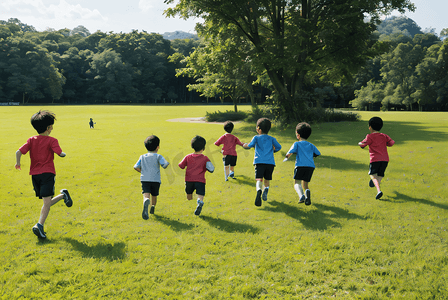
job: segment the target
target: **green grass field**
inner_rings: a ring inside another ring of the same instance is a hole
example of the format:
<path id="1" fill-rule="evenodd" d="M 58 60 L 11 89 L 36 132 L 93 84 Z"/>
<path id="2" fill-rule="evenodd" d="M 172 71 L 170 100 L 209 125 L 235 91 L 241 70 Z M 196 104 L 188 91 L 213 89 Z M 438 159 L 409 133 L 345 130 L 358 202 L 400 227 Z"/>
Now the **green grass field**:
<path id="1" fill-rule="evenodd" d="M 237 179 L 225 183 L 221 155 L 214 143 L 224 132 L 222 125 L 171 122 L 167 119 L 205 116 L 206 111 L 225 110 L 229 108 L 215 106 L 48 106 L 58 117 L 51 135 L 57 138 L 67 158 L 55 157 L 57 190 L 68 188 L 74 201 L 73 207 L 68 208 L 61 202 L 52 207 L 45 225 L 48 239 L 40 242 L 30 229 L 38 220 L 42 201 L 34 197 L 29 170 L 29 155 L 22 156 L 22 171 L 14 170 L 15 152 L 35 132 L 28 120 L 40 107 L 0 107 L 3 140 L 0 146 L 0 205 L 1 217 L 0 299 L 279 299 L 390 299 L 448 299 L 448 113 L 388 112 L 362 112 L 362 121 L 314 125 L 310 140 L 321 151 L 311 183 L 312 206 L 297 205 L 298 198 L 293 188 L 293 158 L 283 164 L 282 159 L 295 139 L 294 131 L 274 127 L 269 134 L 278 139 L 283 148 L 276 156 L 276 166 L 268 199 L 261 208 L 254 206 L 255 190 L 253 159 L 254 151 L 238 148 Z M 143 139 L 155 133 L 161 139 L 160 152 L 171 164 L 162 174 L 162 184 L 155 215 L 146 220 L 141 218 L 142 200 L 139 174 L 132 167 L 144 151 Z M 208 140 L 205 153 L 215 165 L 216 172 L 207 174 L 205 204 L 200 217 L 194 215 L 195 201 L 187 201 L 184 190 L 184 172 L 177 165 L 184 156 L 192 152 L 190 141 L 196 133 Z M 382 184 L 383 198 L 375 201 L 376 191 L 368 187 L 368 151 L 356 146 L 368 132 L 367 120 L 376 114 L 386 122 L 382 131 L 397 141 L 389 150 L 391 160 Z M 237 123 L 233 133 L 246 143 L 256 134 L 254 124 Z M 88 129 L 89 117 L 97 122 L 95 130 Z"/>

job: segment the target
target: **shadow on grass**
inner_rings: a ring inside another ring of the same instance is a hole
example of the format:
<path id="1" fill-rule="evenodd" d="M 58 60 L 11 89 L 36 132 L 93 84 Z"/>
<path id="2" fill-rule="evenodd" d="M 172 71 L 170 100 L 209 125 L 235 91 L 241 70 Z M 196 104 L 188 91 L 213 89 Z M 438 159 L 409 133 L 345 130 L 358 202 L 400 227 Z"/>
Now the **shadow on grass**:
<path id="1" fill-rule="evenodd" d="M 396 191 L 395 192 L 396 196 L 388 196 L 388 198 L 390 198 L 394 200 L 394 202 L 399 202 L 403 203 L 406 202 L 410 202 L 410 201 L 423 204 L 432 206 L 443 209 L 448 210 L 448 205 L 446 204 L 437 203 L 429 200 L 423 199 L 414 198 Z"/>
<path id="2" fill-rule="evenodd" d="M 201 216 L 201 218 L 212 226 L 218 229 L 229 233 L 233 233 L 238 232 L 245 233 L 247 232 L 255 234 L 259 231 L 259 229 L 253 226 L 248 224 L 240 223 L 229 221 L 222 219 L 218 219 L 208 216 Z"/>
<path id="3" fill-rule="evenodd" d="M 95 245 L 89 245 L 83 242 L 78 242 L 80 241 L 70 238 L 65 238 L 64 240 L 72 245 L 73 249 L 81 253 L 83 257 L 93 258 L 100 259 L 106 259 L 112 261 L 119 259 L 124 259 L 126 251 L 126 244 L 122 242 L 112 244 L 100 242 Z"/>
<path id="4" fill-rule="evenodd" d="M 365 218 L 341 208 L 337 207 L 320 204 L 312 204 L 312 206 L 308 207 L 303 204 L 299 206 L 293 206 L 285 203 L 274 201 L 270 201 L 271 206 L 265 206 L 264 209 L 275 212 L 283 213 L 290 217 L 299 221 L 307 228 L 317 230 L 323 230 L 334 227 L 341 227 L 340 223 L 337 222 L 333 219 L 341 219 L 345 220 L 352 219 L 363 219 Z M 318 209 L 312 209 L 313 206 Z"/>
<path id="5" fill-rule="evenodd" d="M 357 145 L 358 142 L 364 139 L 369 132 L 368 127 L 368 121 L 349 121 L 329 123 L 312 124 L 313 132 L 309 140 L 318 147 L 323 146 L 329 146 L 352 145 L 359 148 Z M 444 132 L 437 127 L 429 127 L 418 122 L 388 121 L 387 118 L 381 131 L 388 135 L 399 144 L 412 141 L 422 141 L 433 142 L 444 141 L 448 139 L 448 134 Z M 268 134 L 276 138 L 289 139 L 290 137 L 291 142 L 296 142 L 294 128 L 282 129 L 274 126 Z M 239 127 L 235 134 L 241 139 L 250 139 L 256 134 L 255 129 L 255 124 Z M 282 150 L 287 151 L 291 145 L 282 144 Z M 442 123 L 439 128 L 443 128 Z M 412 134 L 407 133 L 412 132 Z"/>
<path id="6" fill-rule="evenodd" d="M 244 175 L 239 175 L 235 176 L 235 179 L 233 179 L 229 178 L 229 180 L 234 182 L 236 184 L 243 184 L 251 186 L 255 186 L 255 179 Z"/>
<path id="7" fill-rule="evenodd" d="M 318 157 L 315 161 L 316 166 L 325 168 L 343 170 L 363 170 L 368 169 L 368 164 L 358 163 L 358 162 L 347 159 L 325 155 L 325 156 Z"/>
<path id="8" fill-rule="evenodd" d="M 175 231 L 181 231 L 190 230 L 194 228 L 194 225 L 183 223 L 176 220 L 172 219 L 162 216 L 158 215 L 154 215 L 155 220 L 162 223 L 170 228 Z"/>

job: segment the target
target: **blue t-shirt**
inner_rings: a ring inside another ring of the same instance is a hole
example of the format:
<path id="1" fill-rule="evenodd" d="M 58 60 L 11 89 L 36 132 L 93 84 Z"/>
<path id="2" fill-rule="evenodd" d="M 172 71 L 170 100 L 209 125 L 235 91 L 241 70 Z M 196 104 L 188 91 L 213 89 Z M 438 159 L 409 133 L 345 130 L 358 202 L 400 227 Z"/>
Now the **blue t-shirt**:
<path id="1" fill-rule="evenodd" d="M 167 168 L 169 164 L 162 155 L 155 153 L 149 152 L 141 156 L 133 168 L 141 169 L 141 181 L 148 182 L 157 182 L 161 183 L 160 166 Z"/>
<path id="2" fill-rule="evenodd" d="M 319 151 L 314 145 L 307 141 L 298 141 L 293 144 L 287 154 L 291 153 L 296 154 L 296 159 L 295 166 L 298 167 L 311 167 L 315 168 L 314 159 L 315 156 L 318 156 L 322 154 Z"/>
<path id="3" fill-rule="evenodd" d="M 254 160 L 253 164 L 268 164 L 275 165 L 274 155 L 273 154 L 281 149 L 281 146 L 274 137 L 272 137 L 266 134 L 261 134 L 254 137 L 248 145 L 249 148 L 255 148 Z M 275 146 L 275 151 L 273 150 Z"/>

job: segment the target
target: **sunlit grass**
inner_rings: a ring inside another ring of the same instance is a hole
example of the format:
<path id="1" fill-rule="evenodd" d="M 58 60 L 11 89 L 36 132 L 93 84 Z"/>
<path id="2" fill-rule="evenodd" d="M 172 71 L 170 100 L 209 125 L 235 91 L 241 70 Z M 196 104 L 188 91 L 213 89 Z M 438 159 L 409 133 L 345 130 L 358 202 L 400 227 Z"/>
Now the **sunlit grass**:
<path id="1" fill-rule="evenodd" d="M 260 208 L 254 207 L 255 185 L 253 166 L 253 150 L 238 148 L 237 179 L 225 183 L 221 155 L 214 143 L 224 132 L 222 125 L 170 122 L 165 120 L 186 117 L 203 117 L 208 112 L 229 109 L 223 106 L 55 106 L 47 108 L 56 113 L 57 118 L 52 135 L 57 138 L 67 158 L 56 157 L 56 189 L 68 188 L 74 200 L 72 209 L 60 202 L 53 207 L 45 225 L 47 241 L 38 241 L 30 229 L 38 220 L 42 201 L 33 196 L 28 155 L 22 158 L 22 171 L 14 170 L 14 152 L 35 132 L 28 120 L 39 107 L 1 107 L 2 131 L 0 180 L 1 240 L 0 296 L 4 299 L 95 299 L 99 298 L 122 299 L 228 299 L 259 298 L 263 299 L 342 298 L 376 299 L 387 298 L 414 299 L 442 299 L 447 296 L 448 253 L 447 249 L 448 191 L 448 113 L 362 112 L 362 121 L 320 124 L 314 126 L 310 140 L 323 153 L 316 161 L 316 167 L 311 184 L 312 206 L 298 205 L 293 186 L 293 160 L 283 163 L 281 159 L 295 140 L 294 131 L 275 128 L 270 132 L 284 147 L 276 156 L 276 166 L 268 201 Z M 141 218 L 142 201 L 139 174 L 132 169 L 139 156 L 145 152 L 143 140 L 153 133 L 161 139 L 160 152 L 171 164 L 162 174 L 162 184 L 155 215 L 146 221 Z M 385 195 L 380 201 L 374 199 L 376 192 L 368 187 L 368 151 L 360 149 L 357 144 L 368 132 L 367 120 L 374 115 L 380 115 L 385 123 L 383 130 L 397 142 L 389 151 L 391 159 L 382 188 Z M 205 205 L 200 217 L 194 216 L 195 202 L 186 200 L 184 189 L 184 171 L 176 166 L 186 154 L 191 153 L 190 140 L 196 133 L 208 140 L 205 153 L 216 166 L 215 174 L 207 174 Z M 236 123 L 234 134 L 248 143 L 255 133 L 254 124 Z M 94 131 L 88 128 L 89 117 L 97 123 Z"/>

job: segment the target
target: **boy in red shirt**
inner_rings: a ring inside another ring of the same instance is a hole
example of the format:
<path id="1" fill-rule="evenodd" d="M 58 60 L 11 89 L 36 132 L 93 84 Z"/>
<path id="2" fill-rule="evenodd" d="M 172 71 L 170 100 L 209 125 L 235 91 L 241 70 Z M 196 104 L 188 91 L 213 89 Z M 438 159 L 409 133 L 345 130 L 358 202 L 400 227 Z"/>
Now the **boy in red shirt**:
<path id="1" fill-rule="evenodd" d="M 186 166 L 185 184 L 186 188 L 185 189 L 187 196 L 187 200 L 192 200 L 193 196 L 192 194 L 195 190 L 198 197 L 197 202 L 197 207 L 194 213 L 196 215 L 200 215 L 202 208 L 204 204 L 203 200 L 205 195 L 205 172 L 208 171 L 213 174 L 214 170 L 214 167 L 208 157 L 202 154 L 205 149 L 206 142 L 204 138 L 200 136 L 196 136 L 191 140 L 191 145 L 195 152 L 184 157 L 182 161 L 179 163 L 179 167 L 184 170 Z"/>
<path id="2" fill-rule="evenodd" d="M 33 232 L 38 238 L 45 239 L 46 235 L 43 227 L 52 205 L 63 199 L 67 207 L 71 207 L 73 203 L 68 191 L 63 188 L 58 196 L 54 197 L 55 181 L 54 152 L 61 157 L 67 156 L 61 149 L 57 139 L 49 136 L 53 128 L 54 121 L 56 120 L 54 113 L 47 111 L 40 111 L 31 117 L 31 125 L 35 128 L 39 135 L 29 138 L 26 143 L 19 148 L 16 153 L 16 161 L 15 168 L 21 171 L 21 156 L 29 152 L 31 161 L 29 174 L 32 176 L 32 181 L 36 196 L 43 200 L 44 204 L 41 210 L 40 217 L 38 223 L 32 228 Z"/>
<path id="3" fill-rule="evenodd" d="M 376 199 L 380 199 L 383 195 L 380 186 L 381 181 L 384 177 L 384 174 L 388 164 L 389 160 L 387 149 L 395 144 L 395 141 L 393 140 L 387 135 L 379 132 L 383 126 L 383 120 L 379 117 L 372 117 L 369 121 L 369 128 L 370 134 L 368 134 L 364 140 L 358 143 L 359 146 L 364 149 L 367 146 L 369 146 L 370 161 L 369 174 L 371 178 L 369 185 L 371 187 L 376 187 L 377 191 Z"/>
<path id="4" fill-rule="evenodd" d="M 221 136 L 214 144 L 217 146 L 223 145 L 222 151 L 223 155 L 224 166 L 225 176 L 225 181 L 228 181 L 228 177 L 234 178 L 234 167 L 236 166 L 237 158 L 236 145 L 243 146 L 243 143 L 235 136 L 231 134 L 234 127 L 234 124 L 230 121 L 224 122 L 224 129 L 227 133 Z"/>

